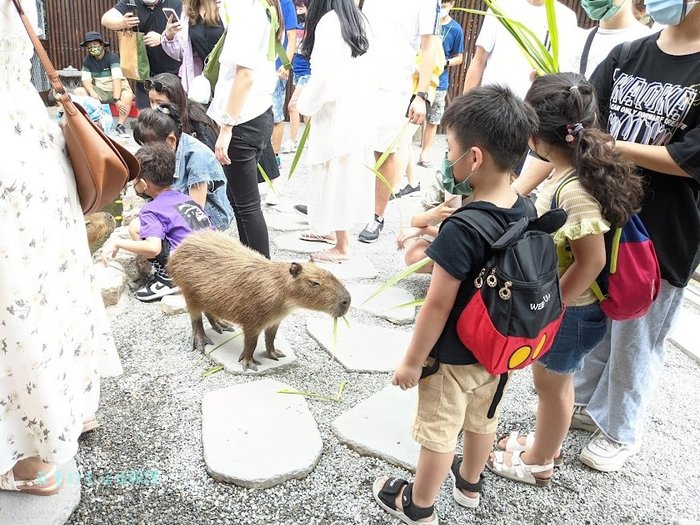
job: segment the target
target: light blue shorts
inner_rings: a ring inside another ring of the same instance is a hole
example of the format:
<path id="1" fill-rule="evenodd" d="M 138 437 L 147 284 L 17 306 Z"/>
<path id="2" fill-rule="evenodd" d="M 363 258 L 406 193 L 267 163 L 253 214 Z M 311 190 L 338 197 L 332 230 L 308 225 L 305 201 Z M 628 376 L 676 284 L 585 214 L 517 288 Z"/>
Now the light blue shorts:
<path id="1" fill-rule="evenodd" d="M 274 124 L 284 121 L 284 106 L 286 94 L 287 81 L 278 78 L 273 95 L 273 102 L 272 106 L 273 112 L 273 120 Z"/>
<path id="2" fill-rule="evenodd" d="M 306 74 L 304 75 L 298 75 L 300 76 L 294 75 L 293 78 L 293 85 L 302 87 L 306 85 L 308 82 L 310 78 L 310 74 Z"/>

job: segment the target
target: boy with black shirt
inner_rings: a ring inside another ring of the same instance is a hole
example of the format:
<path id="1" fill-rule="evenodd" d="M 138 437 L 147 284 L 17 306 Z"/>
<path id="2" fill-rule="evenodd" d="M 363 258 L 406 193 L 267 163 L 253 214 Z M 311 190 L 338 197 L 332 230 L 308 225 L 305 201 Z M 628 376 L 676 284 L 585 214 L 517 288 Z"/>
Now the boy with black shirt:
<path id="1" fill-rule="evenodd" d="M 683 291 L 700 259 L 700 6 L 686 0 L 663 2 L 647 0 L 648 15 L 658 22 L 670 25 L 658 33 L 615 48 L 593 73 L 591 81 L 596 90 L 603 122 L 615 141 L 615 149 L 637 165 L 647 184 L 640 216 L 655 246 L 662 278 L 657 299 L 644 317 L 623 322 L 611 321 L 605 340 L 584 360 L 584 368 L 574 377 L 576 409 L 570 427 L 597 431 L 580 456 L 581 461 L 592 468 L 605 472 L 619 470 L 630 456 L 639 450 L 639 438 L 645 410 L 663 369 L 665 354 L 665 341 L 671 333 L 683 303 Z"/>
<path id="2" fill-rule="evenodd" d="M 88 54 L 83 61 L 81 81 L 88 94 L 102 103 L 114 103 L 118 110 L 118 123 L 114 131 L 119 135 L 128 136 L 124 126 L 130 112 L 133 99 L 133 93 L 122 73 L 119 56 L 115 53 L 105 49 L 110 45 L 99 32 L 92 31 L 86 33 L 84 40 L 79 47 L 87 48 Z"/>
<path id="3" fill-rule="evenodd" d="M 455 483 L 453 494 L 460 506 L 477 507 L 482 487 L 481 474 L 492 448 L 505 383 L 500 376 L 491 376 L 458 339 L 455 323 L 474 291 L 474 281 L 490 251 L 488 244 L 472 227 L 460 221 L 447 221 L 426 253 L 434 262 L 433 274 L 425 302 L 417 318 L 413 336 L 405 357 L 394 373 L 391 383 L 405 389 L 419 385 L 419 400 L 412 435 L 421 445 L 415 483 L 396 478 L 379 478 L 374 482 L 373 495 L 380 506 L 406 523 L 438 523 L 433 503 L 445 477 L 451 470 Z M 510 187 L 511 171 L 526 149 L 529 134 L 536 128 L 537 118 L 533 110 L 507 88 L 496 86 L 487 86 L 474 89 L 455 100 L 445 112 L 442 121 L 447 131 L 448 156 L 455 183 L 469 182 L 474 188 L 473 201 L 466 206 L 488 211 L 503 227 L 526 216 L 526 201 Z M 420 380 L 425 360 L 437 361 L 438 371 Z M 464 456 L 454 454 L 458 433 L 464 427 Z"/>
<path id="4" fill-rule="evenodd" d="M 101 22 L 107 28 L 117 31 L 125 29 L 130 29 L 144 33 L 144 38 L 150 67 L 151 77 L 160 73 L 167 73 L 178 74 L 181 62 L 173 59 L 166 54 L 161 46 L 161 36 L 167 25 L 168 18 L 162 8 L 171 8 L 177 13 L 182 13 L 182 0 L 119 0 L 115 6 L 103 15 Z M 136 105 L 139 110 L 150 106 L 148 94 L 141 81 L 136 83 Z"/>

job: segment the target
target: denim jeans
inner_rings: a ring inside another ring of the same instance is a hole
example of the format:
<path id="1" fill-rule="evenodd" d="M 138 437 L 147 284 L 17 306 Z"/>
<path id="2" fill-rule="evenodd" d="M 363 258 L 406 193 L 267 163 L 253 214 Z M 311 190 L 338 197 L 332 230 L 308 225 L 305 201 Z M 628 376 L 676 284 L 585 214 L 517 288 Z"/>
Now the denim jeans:
<path id="1" fill-rule="evenodd" d="M 257 176 L 258 172 L 257 166 L 263 151 L 269 142 L 273 126 L 272 112 L 269 108 L 265 113 L 249 121 L 235 126 L 232 131 L 232 137 L 228 150 L 228 154 L 231 161 L 230 165 L 223 167 L 227 180 L 227 196 L 233 208 L 241 243 L 257 251 L 266 257 L 270 258 L 269 239 L 267 227 L 261 207 Z"/>
<path id="2" fill-rule="evenodd" d="M 619 443 L 633 445 L 637 443 L 648 403 L 663 369 L 665 354 L 665 342 L 674 326 L 683 303 L 683 289 L 674 287 L 662 279 L 658 297 L 646 315 L 637 319 L 626 321 L 610 321 L 604 340 L 584 359 L 584 368 L 574 376 L 575 406 L 586 406 L 587 412 L 606 436 Z"/>

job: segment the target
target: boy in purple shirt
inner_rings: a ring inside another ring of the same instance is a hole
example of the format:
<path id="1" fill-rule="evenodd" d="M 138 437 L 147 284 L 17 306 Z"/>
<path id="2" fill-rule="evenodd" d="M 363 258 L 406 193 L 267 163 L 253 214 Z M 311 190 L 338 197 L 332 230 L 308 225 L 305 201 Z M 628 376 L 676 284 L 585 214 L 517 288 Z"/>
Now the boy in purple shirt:
<path id="1" fill-rule="evenodd" d="M 155 271 L 153 278 L 135 293 L 137 299 L 144 302 L 150 302 L 179 291 L 167 274 L 165 267 L 170 253 L 188 236 L 195 231 L 212 228 L 210 220 L 202 208 L 187 195 L 170 189 L 174 182 L 175 162 L 175 152 L 164 143 L 151 143 L 141 148 L 136 154 L 141 166 L 140 177 L 133 183 L 136 193 L 148 201 L 139 213 L 140 232 L 131 239 L 119 239 L 106 245 L 103 250 L 104 255 L 110 254 L 115 257 L 120 248 L 147 257 L 152 264 Z"/>

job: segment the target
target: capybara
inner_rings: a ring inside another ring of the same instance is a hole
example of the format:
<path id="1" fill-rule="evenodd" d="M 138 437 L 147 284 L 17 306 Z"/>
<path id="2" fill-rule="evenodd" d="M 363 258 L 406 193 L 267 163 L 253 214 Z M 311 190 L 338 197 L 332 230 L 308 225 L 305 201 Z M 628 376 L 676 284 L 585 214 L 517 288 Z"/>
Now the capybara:
<path id="1" fill-rule="evenodd" d="M 216 332 L 233 329 L 227 322 L 239 324 L 244 331 L 244 349 L 240 358 L 244 370 L 256 370 L 259 363 L 253 356 L 260 332 L 264 330 L 267 357 L 276 360 L 284 355 L 273 346 L 279 323 L 295 308 L 305 308 L 325 312 L 334 317 L 344 316 L 350 307 L 351 296 L 345 287 L 333 274 L 311 263 L 297 263 L 273 262 L 220 232 L 204 232 L 193 234 L 174 250 L 167 265 L 167 271 L 184 295 L 191 318 L 193 334 L 193 348 L 203 352 L 206 344 L 213 344 L 204 332 L 202 313 Z"/>
<path id="2" fill-rule="evenodd" d="M 85 216 L 84 218 L 88 237 L 88 243 L 91 248 L 107 239 L 115 229 L 116 225 L 115 219 L 111 214 L 104 212 L 97 212 Z"/>

